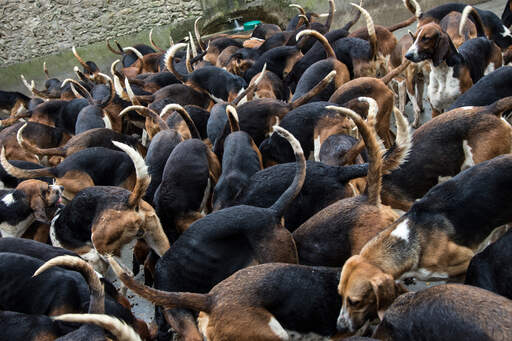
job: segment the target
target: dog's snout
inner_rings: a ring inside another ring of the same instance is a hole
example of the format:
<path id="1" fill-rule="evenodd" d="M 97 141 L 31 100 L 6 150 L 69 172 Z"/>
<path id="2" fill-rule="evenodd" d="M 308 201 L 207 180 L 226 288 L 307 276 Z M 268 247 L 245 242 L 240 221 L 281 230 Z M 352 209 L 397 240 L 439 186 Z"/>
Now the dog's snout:
<path id="1" fill-rule="evenodd" d="M 414 53 L 410 51 L 405 54 L 405 58 L 411 61 L 415 61 L 413 60 L 414 58 Z"/>

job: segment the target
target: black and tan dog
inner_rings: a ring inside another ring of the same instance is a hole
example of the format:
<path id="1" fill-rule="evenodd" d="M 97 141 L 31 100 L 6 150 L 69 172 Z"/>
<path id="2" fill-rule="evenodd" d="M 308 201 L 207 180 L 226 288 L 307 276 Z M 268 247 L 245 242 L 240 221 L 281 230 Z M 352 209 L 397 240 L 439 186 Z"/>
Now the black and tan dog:
<path id="1" fill-rule="evenodd" d="M 81 190 L 87 187 L 107 185 L 120 186 L 130 190 L 134 188 L 136 181 L 136 172 L 131 161 L 130 157 L 123 152 L 101 147 L 85 148 L 71 155 L 55 167 L 50 167 L 35 169 L 24 169 L 16 167 L 9 163 L 5 155 L 5 148 L 0 155 L 0 162 L 7 173 L 13 177 L 27 179 L 41 177 L 52 177 L 56 179 L 56 184 L 64 187 L 63 194 L 63 198 L 70 200 Z M 19 129 L 18 134 L 22 133 L 23 129 Z"/>
<path id="2" fill-rule="evenodd" d="M 512 333 L 509 327 L 512 319 L 512 304 L 510 300 L 485 290 L 469 286 L 457 284 L 447 284 L 428 288 L 416 293 L 407 293 L 399 297 L 386 312 L 382 321 L 374 332 L 373 337 L 384 341 L 429 340 L 469 340 L 473 341 L 486 340 L 506 341 L 512 339 Z"/>
<path id="3" fill-rule="evenodd" d="M 53 216 L 47 216 L 47 210 L 51 211 L 60 200 L 63 188 L 57 185 L 49 185 L 48 183 L 38 180 L 27 180 L 22 182 L 13 190 L 0 190 L 0 230 L 2 237 L 21 237 L 33 222 L 49 223 Z"/>
<path id="4" fill-rule="evenodd" d="M 246 185 L 252 175 L 263 168 L 262 158 L 259 150 L 250 136 L 245 132 L 240 130 L 238 123 L 238 116 L 234 107 L 229 106 L 225 109 L 229 119 L 230 133 L 224 138 L 220 138 L 217 144 L 222 144 L 222 173 L 214 189 L 212 199 L 212 205 L 214 210 L 218 210 L 232 205 L 235 200 Z"/>
<path id="5" fill-rule="evenodd" d="M 202 293 L 208 292 L 212 287 L 238 270 L 249 265 L 271 262 L 297 263 L 296 249 L 291 235 L 281 224 L 283 214 L 301 189 L 305 178 L 306 166 L 301 147 L 297 140 L 283 128 L 275 127 L 293 143 L 297 158 L 295 179 L 270 208 L 263 208 L 244 205 L 236 206 L 216 211 L 193 223 L 176 241 L 171 248 L 157 263 L 155 274 L 155 288 L 168 291 L 182 291 Z M 163 312 L 158 309 L 157 318 L 160 336 L 165 337 L 168 329 L 167 324 L 171 325 L 177 333 L 189 340 L 202 340 L 197 329 L 192 313 L 185 309 L 174 309 Z"/>
<path id="6" fill-rule="evenodd" d="M 434 23 L 438 24 L 442 19 L 452 11 L 456 11 L 462 13 L 467 5 L 460 3 L 447 3 L 433 8 L 425 12 L 424 13 L 418 3 L 414 0 L 403 0 L 404 4 L 416 17 L 418 21 L 418 29 L 429 23 Z M 482 20 L 485 32 L 488 38 L 496 43 L 501 49 L 505 49 L 512 44 L 512 33 L 502 22 L 498 16 L 492 11 L 475 8 Z"/>
<path id="7" fill-rule="evenodd" d="M 106 270 L 102 259 L 102 255 L 111 254 L 119 256 L 126 253 L 131 261 L 131 243 L 138 238 L 143 238 L 147 243 L 158 255 L 162 255 L 169 247 L 169 243 L 163 231 L 159 220 L 153 208 L 141 199 L 150 182 L 146 166 L 141 156 L 132 148 L 121 143 L 112 142 L 120 149 L 127 153 L 135 166 L 136 174 L 136 181 L 132 191 L 118 187 L 106 186 L 95 186 L 86 188 L 78 193 L 56 216 L 52 222 L 50 234 L 53 245 L 64 247 L 77 253 L 92 264 L 102 273 Z"/>
<path id="8" fill-rule="evenodd" d="M 467 271 L 464 283 L 470 285 L 479 287 L 488 290 L 505 297 L 512 299 L 512 268 L 508 261 L 512 255 L 510 245 L 512 245 L 512 231 L 509 231 L 501 237 L 472 258 Z"/>
<path id="9" fill-rule="evenodd" d="M 5 110 L 9 112 L 10 116 L 12 116 L 23 111 L 23 110 L 28 109 L 28 105 L 30 98 L 23 94 L 19 92 L 15 92 L 5 91 L 0 90 L 0 110 Z"/>
<path id="10" fill-rule="evenodd" d="M 512 221 L 512 203 L 505 199 L 512 194 L 512 179 L 509 170 L 512 165 L 512 154 L 507 154 L 476 165 L 459 174 L 455 177 L 434 187 L 421 199 L 417 201 L 405 215 L 366 244 L 359 255 L 352 256 L 343 267 L 338 290 L 343 302 L 338 322 L 338 330 L 354 332 L 368 319 L 376 316 L 380 317 L 401 291 L 394 280 L 411 277 L 422 279 L 447 278 L 463 275 L 466 271 L 472 257 L 479 246 L 496 228 Z"/>
<path id="11" fill-rule="evenodd" d="M 371 107 L 366 123 L 354 112 L 347 108 L 335 107 L 341 114 L 349 116 L 357 125 L 367 147 L 369 159 L 367 182 L 367 193 L 340 200 L 318 212 L 292 233 L 297 246 L 300 264 L 341 267 L 350 256 L 357 254 L 368 241 L 396 220 L 399 216 L 388 206 L 382 204 L 380 196 L 382 172 L 393 170 L 383 168 L 382 151 L 378 143 L 374 125 L 377 109 L 375 103 Z M 396 168 L 407 157 L 411 141 L 407 120 L 395 109 L 395 119 L 397 123 L 397 142 L 394 148 L 403 148 L 402 159 L 397 161 Z"/>
<path id="12" fill-rule="evenodd" d="M 339 269 L 323 267 L 311 267 L 299 265 L 273 263 L 253 266 L 238 271 L 212 288 L 208 293 L 194 293 L 161 291 L 139 284 L 113 260 L 111 260 L 112 267 L 124 284 L 139 295 L 160 306 L 167 308 L 186 308 L 199 312 L 198 324 L 202 335 L 198 335 L 198 340 L 224 340 L 228 341 L 243 340 L 290 340 L 286 329 L 304 333 L 314 333 L 324 336 L 336 336 L 336 316 L 341 303 L 336 297 L 336 284 L 339 278 Z"/>
<path id="13" fill-rule="evenodd" d="M 426 192 L 440 182 L 473 165 L 500 155 L 510 153 L 512 144 L 512 127 L 501 117 L 501 113 L 512 108 L 512 96 L 483 107 L 464 107 L 455 109 L 431 120 L 414 132 L 411 151 L 408 158 L 401 167 L 384 176 L 382 198 L 384 203 L 398 209 L 408 210 L 415 200 L 422 197 Z"/>
<path id="14" fill-rule="evenodd" d="M 90 311 L 101 311 L 116 316 L 137 329 L 140 335 L 148 336 L 147 325 L 134 317 L 129 308 L 122 305 L 110 294 L 110 289 L 104 291 L 103 283 L 99 280 L 92 268 L 79 258 L 72 256 L 62 256 L 53 261 L 46 263 L 39 259 L 20 254 L 8 253 L 0 253 L 2 273 L 0 279 L 2 286 L 1 304 L 4 310 L 16 312 L 19 314 L 4 312 L 0 323 L 5 331 L 9 330 L 14 335 L 29 335 L 33 333 L 46 337 L 51 335 L 44 335 L 44 329 L 57 332 L 57 336 L 62 336 L 74 331 L 79 332 L 76 325 L 50 323 L 48 316 L 54 316 L 66 313 L 74 313 Z M 31 321 L 31 324 L 10 326 L 13 321 Z M 90 329 L 84 326 L 81 331 Z M 54 267 L 50 264 L 57 265 L 64 267 Z M 87 340 L 82 336 L 81 340 Z"/>
<path id="15" fill-rule="evenodd" d="M 60 146 L 52 148 L 41 148 L 26 141 L 23 137 L 24 126 L 23 126 L 17 136 L 18 138 L 18 144 L 28 151 L 39 156 L 49 156 L 48 164 L 55 166 L 65 158 L 84 149 L 92 147 L 102 147 L 114 150 L 120 150 L 112 144 L 112 141 L 118 141 L 129 145 L 137 149 L 142 153 L 144 149 L 139 143 L 137 138 L 118 133 L 109 128 L 96 128 L 88 130 L 80 134 L 74 136 L 64 144 Z M 8 154 L 7 158 L 12 158 Z"/>
<path id="16" fill-rule="evenodd" d="M 431 66 L 430 79 L 428 87 L 428 96 L 433 109 L 432 116 L 436 116 L 443 112 L 457 97 L 466 91 L 486 73 L 502 65 L 502 57 L 501 50 L 491 41 L 484 37 L 480 37 L 466 41 L 457 49 L 448 35 L 435 23 L 430 23 L 420 27 L 414 37 L 415 41 L 406 54 L 406 58 L 414 62 L 429 61 Z"/>

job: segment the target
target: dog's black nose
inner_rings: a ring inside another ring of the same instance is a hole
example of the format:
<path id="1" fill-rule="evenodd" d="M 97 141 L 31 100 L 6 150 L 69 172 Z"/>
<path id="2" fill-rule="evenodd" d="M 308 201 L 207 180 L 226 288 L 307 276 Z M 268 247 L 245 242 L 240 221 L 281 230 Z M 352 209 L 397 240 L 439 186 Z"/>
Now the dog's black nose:
<path id="1" fill-rule="evenodd" d="M 408 52 L 407 54 L 406 52 L 405 58 L 411 61 L 414 61 L 414 54 L 412 52 Z"/>

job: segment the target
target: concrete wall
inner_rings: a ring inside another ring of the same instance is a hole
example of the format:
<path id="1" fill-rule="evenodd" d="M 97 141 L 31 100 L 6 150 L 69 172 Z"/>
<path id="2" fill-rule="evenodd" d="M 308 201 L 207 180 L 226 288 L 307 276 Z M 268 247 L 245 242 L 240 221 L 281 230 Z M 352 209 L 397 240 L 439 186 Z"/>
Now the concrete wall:
<path id="1" fill-rule="evenodd" d="M 51 54 L 76 46 L 86 46 L 99 41 L 103 41 L 107 37 L 118 37 L 148 30 L 155 26 L 181 22 L 189 18 L 194 18 L 202 13 L 200 0 L 154 0 L 150 1 L 126 0 L 2 0 L 0 22 L 0 66 L 22 62 L 32 58 Z"/>
<path id="2" fill-rule="evenodd" d="M 42 88 L 45 79 L 42 70 L 43 61 L 47 62 L 50 76 L 59 78 L 74 77 L 72 70 L 78 63 L 71 54 L 71 46 L 77 46 L 79 54 L 86 60 L 94 60 L 99 66 L 101 70 L 107 72 L 110 65 L 118 57 L 105 48 L 105 38 L 116 37 L 124 47 L 139 43 L 148 44 L 148 31 L 154 27 L 154 40 L 163 48 L 168 48 L 170 32 L 176 40 L 182 38 L 192 27 L 194 19 L 201 14 L 204 18 L 201 22 L 205 32 L 209 33 L 228 28 L 224 24 L 228 18 L 243 16 L 242 22 L 258 19 L 268 22 L 284 24 L 297 12 L 287 6 L 292 2 L 299 3 L 308 9 L 319 13 L 326 12 L 328 8 L 328 0 L 153 0 L 149 1 L 137 0 L 0 0 L 0 89 L 28 93 L 20 81 L 20 74 L 24 74 L 28 80 L 34 79 L 38 88 Z M 411 14 L 404 7 L 401 0 L 364 0 L 364 7 L 368 9 L 376 24 L 388 25 L 408 18 Z M 349 4 L 353 0 L 336 0 L 337 11 L 334 22 L 333 28 L 340 28 L 356 13 Z M 420 0 L 422 7 L 426 10 L 449 0 Z M 483 0 L 463 0 L 467 3 L 479 3 Z M 365 23 L 361 19 L 355 28 L 362 27 Z"/>

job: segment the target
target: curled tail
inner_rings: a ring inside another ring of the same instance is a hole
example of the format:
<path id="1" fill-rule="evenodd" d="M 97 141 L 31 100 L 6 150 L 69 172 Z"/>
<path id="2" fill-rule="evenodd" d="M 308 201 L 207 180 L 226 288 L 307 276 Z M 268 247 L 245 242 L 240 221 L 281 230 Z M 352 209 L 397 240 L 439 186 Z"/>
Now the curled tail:
<path id="1" fill-rule="evenodd" d="M 459 29 L 458 31 L 460 36 L 464 36 L 464 34 L 463 29 L 467 21 L 469 15 L 471 15 L 477 30 L 477 36 L 481 37 L 485 37 L 484 25 L 482 19 L 476 9 L 471 6 L 467 5 L 469 6 L 464 7 L 459 25 Z"/>
<path id="2" fill-rule="evenodd" d="M 5 148 L 3 145 L 0 155 L 0 163 L 6 172 L 10 175 L 17 178 L 24 179 L 28 179 L 42 177 L 55 177 L 55 168 L 51 167 L 36 169 L 22 169 L 17 167 L 10 164 L 6 158 Z"/>
<path id="3" fill-rule="evenodd" d="M 300 38 L 305 35 L 311 36 L 319 40 L 322 45 L 323 46 L 327 56 L 326 58 L 336 58 L 335 52 L 326 37 L 319 32 L 315 30 L 301 30 L 296 36 L 296 41 L 299 41 Z"/>
<path id="4" fill-rule="evenodd" d="M 226 114 L 227 114 L 231 132 L 240 131 L 240 129 L 237 111 L 236 110 L 233 106 L 229 105 L 226 108 Z"/>
<path id="5" fill-rule="evenodd" d="M 126 153 L 132 160 L 136 173 L 136 183 L 129 197 L 128 202 L 128 207 L 133 207 L 139 204 L 150 183 L 151 178 L 148 172 L 147 167 L 144 160 L 140 154 L 136 150 L 129 146 L 123 143 L 116 141 L 111 141 L 114 145 Z"/>
<path id="6" fill-rule="evenodd" d="M 196 311 L 203 311 L 209 313 L 211 310 L 211 303 L 210 296 L 207 294 L 171 292 L 167 292 L 155 289 L 144 285 L 135 280 L 128 272 L 124 270 L 120 264 L 116 260 L 109 256 L 109 261 L 111 266 L 118 278 L 122 281 L 124 285 L 137 294 L 155 304 L 167 308 L 181 308 L 190 309 Z"/>
<path id="7" fill-rule="evenodd" d="M 29 123 L 25 123 L 17 132 L 17 141 L 19 145 L 28 151 L 34 154 L 39 155 L 64 156 L 62 157 L 66 157 L 66 148 L 61 147 L 42 149 L 28 142 L 23 139 L 23 132 Z"/>
<path id="8" fill-rule="evenodd" d="M 168 70 L 175 75 L 178 80 L 183 83 L 186 81 L 183 75 L 182 75 L 175 69 L 174 64 L 174 57 L 176 53 L 179 49 L 184 48 L 188 45 L 184 43 L 178 43 L 180 44 L 176 44 L 169 48 L 165 55 L 164 59 L 165 61 L 165 65 Z"/>
<path id="9" fill-rule="evenodd" d="M 417 19 L 419 19 L 423 14 L 422 10 L 420 6 L 416 0 L 403 0 L 403 2 L 406 8 L 413 14 L 414 14 Z"/>
<path id="10" fill-rule="evenodd" d="M 333 106 L 326 107 L 326 109 L 336 111 L 348 116 L 352 119 L 357 126 L 367 147 L 369 159 L 368 173 L 367 177 L 368 187 L 368 203 L 377 206 L 379 206 L 381 202 L 380 197 L 381 188 L 382 160 L 382 149 L 379 143 L 375 128 L 376 118 L 378 107 L 374 99 L 370 98 L 361 98 L 369 103 L 370 108 L 368 114 L 367 123 L 356 113 L 348 108 Z"/>
<path id="11" fill-rule="evenodd" d="M 97 274 L 89 263 L 76 256 L 65 255 L 63 256 L 58 256 L 46 262 L 34 272 L 33 277 L 37 276 L 50 268 L 58 266 L 71 269 L 80 272 L 88 284 L 90 291 L 91 298 L 89 308 L 89 313 L 97 313 L 102 314 L 105 312 L 104 307 L 104 288 Z"/>
<path id="12" fill-rule="evenodd" d="M 127 48 L 123 48 L 123 52 L 125 52 L 129 51 L 135 54 L 137 58 L 139 61 L 139 65 L 137 70 L 137 74 L 141 74 L 143 70 L 144 62 L 143 56 L 138 50 L 133 47 L 125 47 Z"/>
<path id="13" fill-rule="evenodd" d="M 382 170 L 383 174 L 387 174 L 398 167 L 405 162 L 410 152 L 412 145 L 412 136 L 410 127 L 408 121 L 398 108 L 394 107 L 394 111 L 393 111 L 397 128 L 396 139 L 395 143 L 385 154 L 383 159 Z"/>
<path id="14" fill-rule="evenodd" d="M 314 87 L 309 91 L 294 101 L 290 103 L 290 110 L 291 110 L 300 106 L 306 103 L 314 97 L 316 96 L 324 90 L 334 78 L 336 76 L 336 72 L 337 71 L 333 70 L 322 80 Z"/>
<path id="15" fill-rule="evenodd" d="M 367 24 L 367 30 L 368 32 L 370 45 L 372 50 L 370 58 L 370 60 L 375 60 L 376 56 L 377 58 L 378 48 L 377 36 L 376 33 L 374 23 L 369 12 L 365 10 L 365 9 L 358 5 L 351 3 L 351 5 L 355 7 L 361 12 L 365 19 Z"/>
<path id="16" fill-rule="evenodd" d="M 296 197 L 299 193 L 304 183 L 306 174 L 306 164 L 304 154 L 300 143 L 292 134 L 282 127 L 274 126 L 274 132 L 278 134 L 289 142 L 294 152 L 296 159 L 296 172 L 292 183 L 270 208 L 276 211 L 276 216 L 281 217 L 283 216 L 286 209 Z"/>
<path id="17" fill-rule="evenodd" d="M 249 93 L 254 90 L 256 90 L 257 87 L 264 77 L 264 75 L 266 71 L 267 63 L 265 63 L 262 70 L 256 80 L 251 84 L 244 90 L 238 94 L 236 98 L 232 100 L 231 104 L 236 107 L 244 97 Z"/>
<path id="18" fill-rule="evenodd" d="M 197 128 L 194 122 L 187 111 L 180 105 L 178 104 L 172 103 L 174 104 L 169 104 L 165 106 L 162 110 L 160 114 L 160 117 L 162 117 L 168 112 L 172 110 L 177 112 L 182 118 L 185 122 L 191 133 L 192 138 L 202 139 Z"/>
<path id="19" fill-rule="evenodd" d="M 115 339 L 119 341 L 142 341 L 142 340 L 132 327 L 129 326 L 124 322 L 114 317 L 108 315 L 100 314 L 65 314 L 51 318 L 54 320 L 76 323 L 88 323 L 97 325 L 114 335 Z"/>
<path id="20" fill-rule="evenodd" d="M 124 108 L 119 114 L 119 116 L 122 116 L 128 112 L 133 110 L 135 111 L 140 115 L 148 119 L 151 119 L 155 121 L 158 125 L 161 130 L 168 130 L 169 128 L 166 123 L 157 113 L 150 109 L 146 107 L 139 105 L 135 105 Z"/>

